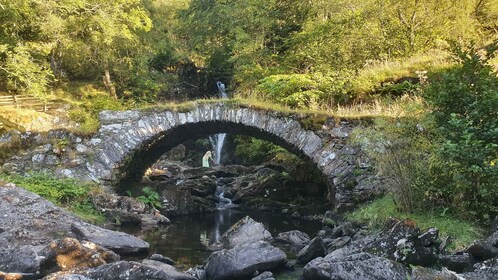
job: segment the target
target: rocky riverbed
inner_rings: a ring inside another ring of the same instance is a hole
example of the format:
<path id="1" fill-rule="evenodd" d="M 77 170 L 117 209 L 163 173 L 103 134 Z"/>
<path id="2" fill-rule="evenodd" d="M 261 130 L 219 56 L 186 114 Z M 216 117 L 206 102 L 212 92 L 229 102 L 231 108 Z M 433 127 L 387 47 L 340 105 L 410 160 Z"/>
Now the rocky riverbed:
<path id="1" fill-rule="evenodd" d="M 305 234 L 298 229 L 273 235 L 261 224 L 247 216 L 236 223 L 209 248 L 214 250 L 205 263 L 181 270 L 174 267 L 174 260 L 164 256 L 148 252 L 149 244 L 133 236 L 88 224 L 40 197 L 14 185 L 2 183 L 0 187 L 0 277 L 6 279 L 195 279 L 203 280 L 224 279 L 274 279 L 279 271 L 291 270 L 298 266 L 304 266 L 300 279 L 418 279 L 495 279 L 498 274 L 498 219 L 494 224 L 487 239 L 478 241 L 464 251 L 449 254 L 445 249 L 446 243 L 440 239 L 436 228 L 421 230 L 410 220 L 393 220 L 386 224 L 385 230 L 372 235 L 359 225 L 348 222 L 335 212 L 329 211 L 323 215 L 328 224 L 314 235 Z M 133 253 L 135 261 L 125 261 Z"/>

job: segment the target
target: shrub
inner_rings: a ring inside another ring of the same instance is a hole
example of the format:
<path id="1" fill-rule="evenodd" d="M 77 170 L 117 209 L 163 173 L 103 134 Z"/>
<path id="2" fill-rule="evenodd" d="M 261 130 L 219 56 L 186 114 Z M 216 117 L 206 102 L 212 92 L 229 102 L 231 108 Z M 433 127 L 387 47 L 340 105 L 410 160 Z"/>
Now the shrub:
<path id="1" fill-rule="evenodd" d="M 423 206 L 423 200 L 425 181 L 427 177 L 427 167 L 429 163 L 429 156 L 433 149 L 431 131 L 431 124 L 426 117 L 424 105 L 419 103 L 403 105 L 405 116 L 380 118 L 375 119 L 374 125 L 367 128 L 359 128 L 354 131 L 352 139 L 355 144 L 360 144 L 370 157 L 374 160 L 376 167 L 382 176 L 386 178 L 386 187 L 393 197 L 399 210 L 410 212 L 418 210 Z"/>
<path id="2" fill-rule="evenodd" d="M 141 190 L 143 191 L 144 195 L 138 196 L 137 199 L 143 202 L 147 205 L 152 208 L 160 208 L 162 207 L 160 199 L 160 195 L 150 187 L 145 187 Z"/>
<path id="3" fill-rule="evenodd" d="M 344 101 L 346 97 L 343 93 L 345 80 L 335 73 L 327 75 L 316 73 L 312 74 L 282 74 L 269 76 L 261 80 L 257 88 L 263 95 L 268 96 L 271 100 L 288 105 L 293 108 L 301 108 L 318 109 L 323 104 L 327 104 Z"/>
<path id="4" fill-rule="evenodd" d="M 472 47 L 466 49 L 458 48 L 454 49 L 455 56 L 460 65 L 435 77 L 435 81 L 427 88 L 426 97 L 432 107 L 432 113 L 442 139 L 432 161 L 433 189 L 429 190 L 429 196 L 440 201 L 447 203 L 461 215 L 476 218 L 488 223 L 498 212 L 498 167 L 496 163 L 498 156 L 498 78 L 492 67 L 488 62 L 498 48 L 497 41 L 485 53 Z"/>

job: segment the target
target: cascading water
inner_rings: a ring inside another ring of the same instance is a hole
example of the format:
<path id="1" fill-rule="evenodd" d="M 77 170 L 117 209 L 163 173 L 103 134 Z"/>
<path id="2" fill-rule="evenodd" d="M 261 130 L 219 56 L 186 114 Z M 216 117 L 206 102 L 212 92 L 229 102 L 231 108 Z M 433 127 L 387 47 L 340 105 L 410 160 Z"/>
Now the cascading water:
<path id="1" fill-rule="evenodd" d="M 236 207 L 238 206 L 232 202 L 231 199 L 225 197 L 224 195 L 225 189 L 225 185 L 220 181 L 222 181 L 220 177 L 216 182 L 216 187 L 215 196 L 217 201 L 216 205 L 217 209 L 224 209 Z"/>
<path id="2" fill-rule="evenodd" d="M 211 144 L 213 148 L 214 154 L 214 160 L 215 164 L 219 165 L 221 161 L 221 157 L 222 149 L 224 144 L 225 138 L 227 134 L 225 133 L 221 133 L 219 134 L 211 135 L 209 138 Z M 219 93 L 220 98 L 225 99 L 229 98 L 228 97 L 225 90 L 225 86 L 221 81 L 217 81 L 217 85 Z"/>
<path id="3" fill-rule="evenodd" d="M 227 134 L 225 133 L 221 133 L 219 134 L 211 135 L 209 138 L 211 144 L 213 148 L 214 154 L 214 160 L 217 165 L 219 165 L 221 161 L 221 157 L 222 149 L 224 144 L 225 138 Z"/>

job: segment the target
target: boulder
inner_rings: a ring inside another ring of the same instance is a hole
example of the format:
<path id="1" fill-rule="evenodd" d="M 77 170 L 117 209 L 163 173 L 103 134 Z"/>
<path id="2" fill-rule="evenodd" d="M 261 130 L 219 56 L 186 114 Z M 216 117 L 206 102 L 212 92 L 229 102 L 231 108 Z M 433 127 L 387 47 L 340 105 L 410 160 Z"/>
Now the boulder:
<path id="1" fill-rule="evenodd" d="M 477 241 L 467 249 L 467 252 L 473 256 L 476 260 L 481 261 L 482 261 L 493 258 L 498 257 L 498 248 L 495 247 L 485 241 Z"/>
<path id="2" fill-rule="evenodd" d="M 321 238 L 319 237 L 315 237 L 310 243 L 301 250 L 299 252 L 297 255 L 297 263 L 300 264 L 305 264 L 314 259 L 318 257 L 322 257 L 325 256 L 325 250 L 323 242 Z"/>
<path id="3" fill-rule="evenodd" d="M 56 274 L 58 273 L 49 275 L 42 280 L 92 280 L 82 275 L 76 274 Z"/>
<path id="4" fill-rule="evenodd" d="M 470 254 L 466 253 L 461 253 L 463 254 L 447 255 L 440 255 L 439 258 L 441 265 L 449 269 L 458 273 L 460 273 L 468 271 L 472 268 L 472 266 L 475 261 L 473 257 Z"/>
<path id="5" fill-rule="evenodd" d="M 301 248 L 305 246 L 310 242 L 310 240 L 309 236 L 305 233 L 298 230 L 294 230 L 290 231 L 284 232 L 278 234 L 278 236 L 274 240 L 278 242 L 281 243 L 290 244 L 289 245 Z"/>
<path id="6" fill-rule="evenodd" d="M 493 258 L 487 260 L 480 263 L 477 263 L 473 265 L 473 270 L 474 271 L 461 274 L 462 277 L 467 280 L 489 280 L 493 279 L 493 280 L 497 279 L 498 275 L 498 258 Z"/>
<path id="7" fill-rule="evenodd" d="M 304 267 L 301 280 L 333 280 L 337 279 L 346 280 L 355 280 L 359 279 L 366 280 L 388 279 L 393 280 L 406 280 L 409 276 L 407 269 L 401 264 L 384 258 L 365 253 L 360 253 L 341 258 L 335 258 L 328 255 L 323 258 L 320 257 L 313 260 Z"/>
<path id="8" fill-rule="evenodd" d="M 7 248 L 0 248 L 0 271 L 7 273 L 13 273 L 36 274 L 40 269 L 42 257 L 40 257 L 32 246 L 19 246 L 21 247 Z"/>
<path id="9" fill-rule="evenodd" d="M 351 237 L 347 236 L 343 236 L 335 239 L 330 239 L 324 240 L 324 242 L 326 249 L 327 252 L 331 252 L 341 248 L 351 242 Z"/>
<path id="10" fill-rule="evenodd" d="M 252 280 L 275 280 L 274 276 L 273 278 L 273 273 L 269 271 L 266 271 L 262 273 L 251 279 Z"/>
<path id="11" fill-rule="evenodd" d="M 79 240 L 85 240 L 94 243 L 111 250 L 119 254 L 129 254 L 138 253 L 146 251 L 149 247 L 148 243 L 131 235 L 125 233 L 113 231 L 105 229 L 100 228 L 95 226 L 89 226 L 83 225 L 79 223 L 71 224 L 71 229 Z"/>
<path id="12" fill-rule="evenodd" d="M 271 233 L 267 230 L 263 224 L 255 221 L 247 215 L 232 226 L 214 243 L 207 248 L 211 250 L 227 249 L 232 248 L 237 245 L 262 240 L 270 240 L 272 237 Z"/>
<path id="13" fill-rule="evenodd" d="M 487 243 L 493 246 L 494 247 L 498 248 L 498 231 L 496 231 L 491 234 L 491 235 L 487 237 L 486 242 Z"/>
<path id="14" fill-rule="evenodd" d="M 186 189 L 181 187 L 181 185 L 178 186 L 174 185 L 167 185 L 163 187 L 161 192 L 162 208 L 161 212 L 168 216 L 168 217 L 185 215 L 198 213 L 201 212 L 201 209 L 194 199 L 195 197 Z M 214 200 L 212 203 L 214 209 Z"/>
<path id="15" fill-rule="evenodd" d="M 163 256 L 164 255 L 159 254 L 155 253 L 157 254 L 153 254 L 150 256 L 150 260 L 158 261 L 169 265 L 174 265 L 175 263 L 171 258 Z"/>
<path id="16" fill-rule="evenodd" d="M 390 222 L 379 235 L 372 243 L 368 244 L 365 250 L 366 251 L 380 255 L 386 256 L 394 260 L 407 264 L 426 266 L 433 265 L 437 259 L 437 253 L 438 249 L 435 242 L 430 241 L 434 237 L 428 233 L 420 234 L 420 230 L 415 225 L 413 221 L 407 220 L 391 220 Z M 424 247 L 423 242 L 430 245 Z M 431 232 L 438 231 L 432 230 Z"/>
<path id="17" fill-rule="evenodd" d="M 412 269 L 411 280 L 459 280 L 459 278 L 456 274 L 449 271 L 448 270 L 438 271 L 432 269 L 421 267 L 413 267 Z"/>
<path id="18" fill-rule="evenodd" d="M 209 177 L 200 177 L 202 178 L 194 179 L 189 179 L 185 180 L 180 184 L 181 188 L 190 192 L 193 196 L 206 197 L 215 193 L 216 189 L 216 184 L 215 180 Z"/>
<path id="19" fill-rule="evenodd" d="M 125 280 L 141 280 L 145 279 L 150 280 L 183 280 L 185 279 L 192 280 L 196 278 L 182 278 L 185 276 L 178 276 L 181 278 L 176 278 L 167 272 L 162 269 L 155 267 L 130 261 L 120 261 L 109 264 L 104 265 L 81 273 L 82 275 L 91 279 L 102 279 Z"/>
<path id="20" fill-rule="evenodd" d="M 439 237 L 439 230 L 436 228 L 430 228 L 430 229 L 423 233 L 418 236 L 418 240 L 419 240 L 421 245 L 426 247 L 434 244 L 438 241 Z"/>
<path id="21" fill-rule="evenodd" d="M 73 237 L 77 236 L 79 240 L 85 240 L 107 248 L 119 253 L 127 253 L 143 251 L 149 247 L 148 243 L 128 234 L 101 228 L 85 222 L 50 202 L 33 193 L 12 184 L 4 185 L 0 185 L 0 213 L 2 213 L 2 219 L 0 219 L 0 248 L 7 249 L 28 245 L 45 247 L 52 242 L 55 236 L 64 236 Z"/>
<path id="22" fill-rule="evenodd" d="M 45 270 L 57 270 L 66 271 L 74 269 L 84 269 L 96 267 L 110 262 L 119 261 L 120 257 L 116 253 L 97 245 L 86 241 L 80 242 L 73 238 L 65 238 L 57 242 L 53 242 L 42 251 L 45 258 L 44 267 Z"/>
<path id="23" fill-rule="evenodd" d="M 146 259 L 142 261 L 142 264 L 155 268 L 159 269 L 163 271 L 167 274 L 169 278 L 166 279 L 185 280 L 196 280 L 198 279 L 194 277 L 185 273 L 179 271 L 174 267 L 168 264 L 158 261 L 147 259 Z"/>
<path id="24" fill-rule="evenodd" d="M 283 268 L 283 267 L 287 261 L 285 253 L 281 250 L 264 241 L 258 241 L 256 242 L 240 244 L 229 250 L 225 249 L 213 253 L 209 258 L 205 268 L 208 280 L 221 280 L 250 279 L 256 271 L 268 271 Z"/>

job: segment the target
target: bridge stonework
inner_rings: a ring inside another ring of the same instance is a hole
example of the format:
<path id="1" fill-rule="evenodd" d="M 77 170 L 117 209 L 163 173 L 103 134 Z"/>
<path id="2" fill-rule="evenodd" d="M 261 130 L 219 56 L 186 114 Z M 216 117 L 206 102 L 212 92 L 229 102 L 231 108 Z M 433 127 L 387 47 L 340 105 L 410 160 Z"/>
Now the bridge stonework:
<path id="1" fill-rule="evenodd" d="M 351 191 L 374 188 L 373 176 L 365 176 L 365 172 L 359 172 L 369 166 L 358 147 L 349 144 L 348 140 L 354 125 L 349 122 L 330 119 L 321 127 L 315 131 L 305 129 L 298 120 L 304 116 L 291 115 L 251 108 L 243 108 L 221 103 L 196 104 L 191 110 L 183 112 L 156 109 L 148 111 L 105 111 L 100 114 L 101 128 L 91 141 L 96 157 L 87 167 L 92 176 L 100 180 L 118 182 L 140 179 L 147 168 L 165 152 L 189 139 L 194 139 L 216 133 L 240 133 L 271 141 L 313 162 L 326 177 L 329 187 L 329 200 L 348 207 Z"/>
<path id="2" fill-rule="evenodd" d="M 328 198 L 337 208 L 347 209 L 380 193 L 378 178 L 374 175 L 368 159 L 360 149 L 348 142 L 352 129 L 357 125 L 355 122 L 321 117 L 320 122 L 311 115 L 290 114 L 238 106 L 224 103 L 199 103 L 187 110 L 177 111 L 161 109 L 118 111 L 103 111 L 100 115 L 101 126 L 97 133 L 88 137 L 79 137 L 66 131 L 52 131 L 45 136 L 29 132 L 19 136 L 29 142 L 33 142 L 32 149 L 7 160 L 2 167 L 4 171 L 21 173 L 32 170 L 50 170 L 63 177 L 74 177 L 82 179 L 99 181 L 111 186 L 139 180 L 148 168 L 163 154 L 172 148 L 186 141 L 217 133 L 244 134 L 273 142 L 314 163 L 327 179 L 328 187 Z M 313 129 L 307 129 L 304 125 L 310 124 L 310 120 L 315 124 Z M 9 141 L 9 137 L 1 136 L 0 142 Z"/>

